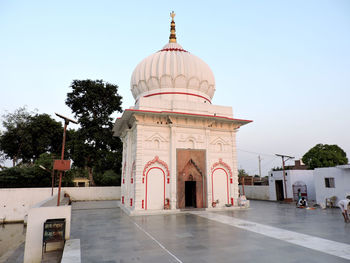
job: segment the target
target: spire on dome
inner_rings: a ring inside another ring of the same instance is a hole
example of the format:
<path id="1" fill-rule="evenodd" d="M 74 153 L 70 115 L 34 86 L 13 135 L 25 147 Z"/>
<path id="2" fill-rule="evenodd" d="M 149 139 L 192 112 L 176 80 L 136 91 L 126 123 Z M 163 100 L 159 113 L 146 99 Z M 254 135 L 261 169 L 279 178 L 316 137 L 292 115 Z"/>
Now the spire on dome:
<path id="1" fill-rule="evenodd" d="M 173 10 L 170 14 L 171 19 L 172 17 L 170 32 L 169 43 L 176 43 L 177 41 L 176 42 L 175 24 L 174 20 L 175 14 Z"/>

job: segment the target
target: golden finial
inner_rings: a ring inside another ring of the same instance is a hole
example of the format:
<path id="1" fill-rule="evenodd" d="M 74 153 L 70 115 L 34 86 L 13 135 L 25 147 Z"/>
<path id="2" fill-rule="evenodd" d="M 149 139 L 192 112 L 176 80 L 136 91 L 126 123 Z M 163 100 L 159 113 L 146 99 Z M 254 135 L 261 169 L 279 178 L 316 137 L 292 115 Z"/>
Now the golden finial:
<path id="1" fill-rule="evenodd" d="M 170 14 L 171 19 L 172 17 L 172 22 L 174 22 L 174 18 L 176 15 L 173 10 Z"/>
<path id="2" fill-rule="evenodd" d="M 174 43 L 178 42 L 176 40 L 175 25 L 174 18 L 176 14 L 175 14 L 173 10 L 170 14 L 171 19 L 172 17 L 170 32 L 169 43 Z"/>

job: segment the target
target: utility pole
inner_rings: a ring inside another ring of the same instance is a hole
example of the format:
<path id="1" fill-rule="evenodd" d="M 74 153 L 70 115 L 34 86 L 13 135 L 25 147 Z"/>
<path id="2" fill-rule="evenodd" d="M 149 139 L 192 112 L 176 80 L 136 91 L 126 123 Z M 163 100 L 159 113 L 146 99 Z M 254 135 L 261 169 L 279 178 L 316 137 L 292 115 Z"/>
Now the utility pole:
<path id="1" fill-rule="evenodd" d="M 57 206 L 61 205 L 60 204 L 60 197 L 61 189 L 62 177 L 63 171 L 69 170 L 70 168 L 70 161 L 68 160 L 64 160 L 64 153 L 66 137 L 66 131 L 67 127 L 70 122 L 77 124 L 79 123 L 66 117 L 57 113 L 55 113 L 57 116 L 63 119 L 64 119 L 64 127 L 62 143 L 61 159 L 59 160 L 55 160 L 54 165 L 54 169 L 60 170 L 59 171 L 59 184 L 58 193 Z"/>
<path id="2" fill-rule="evenodd" d="M 282 158 L 283 175 L 285 197 L 286 200 L 287 198 L 287 193 L 286 182 L 285 167 L 285 162 L 291 159 L 294 159 L 294 157 L 288 156 L 287 155 L 275 154 L 277 156 Z"/>
<path id="3" fill-rule="evenodd" d="M 261 158 L 259 154 L 258 158 L 259 164 L 259 176 L 261 179 Z"/>

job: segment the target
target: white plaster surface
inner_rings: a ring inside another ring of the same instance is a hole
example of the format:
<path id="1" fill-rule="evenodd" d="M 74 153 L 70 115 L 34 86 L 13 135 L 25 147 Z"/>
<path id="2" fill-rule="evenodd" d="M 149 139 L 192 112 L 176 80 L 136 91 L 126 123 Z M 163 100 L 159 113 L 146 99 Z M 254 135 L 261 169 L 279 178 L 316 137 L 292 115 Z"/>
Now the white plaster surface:
<path id="1" fill-rule="evenodd" d="M 215 80 L 212 72 L 208 65 L 199 58 L 188 52 L 183 51 L 181 46 L 175 42 L 165 45 L 166 50 L 150 55 L 137 65 L 131 77 L 131 91 L 135 99 L 135 105 L 125 111 L 121 117 L 116 120 L 114 127 L 114 135 L 120 137 L 123 143 L 121 205 L 131 215 L 134 211 L 157 210 L 164 210 L 164 199 L 168 198 L 170 202 L 170 209 L 175 210 L 179 207 L 177 203 L 177 180 L 178 176 L 176 154 L 177 149 L 205 150 L 206 167 L 203 173 L 206 189 L 203 189 L 204 197 L 204 207 L 211 207 L 212 199 L 219 200 L 217 207 L 224 207 L 228 203 L 237 203 L 238 193 L 238 179 L 236 145 L 236 133 L 239 127 L 250 121 L 234 119 L 232 107 L 228 106 L 212 105 L 210 101 L 215 91 Z M 166 182 L 164 187 L 164 177 L 151 170 L 156 168 L 166 175 Z"/>
<path id="2" fill-rule="evenodd" d="M 321 238 L 282 229 L 261 224 L 245 220 L 238 219 L 233 217 L 224 215 L 220 215 L 208 212 L 202 212 L 190 212 L 193 214 L 199 216 L 218 222 L 239 228 L 256 233 L 260 234 L 287 242 L 304 247 L 349 260 L 350 260 L 350 245 Z"/>
<path id="3" fill-rule="evenodd" d="M 227 122 L 220 123 L 209 121 L 205 118 L 198 120 L 194 117 L 183 115 L 172 118 L 172 124 L 168 124 L 166 116 L 154 116 L 150 113 L 142 113 L 142 116 L 136 115 L 138 121 L 127 127 L 122 126 L 123 122 L 119 122 L 115 127 L 122 129 L 121 136 L 123 144 L 123 159 L 121 195 L 124 200 L 121 204 L 130 214 L 137 210 L 146 210 L 146 200 L 148 210 L 154 209 L 163 210 L 163 203 L 157 203 L 164 199 L 164 176 L 156 176 L 151 178 L 153 173 L 160 172 L 166 176 L 169 170 L 169 177 L 165 184 L 165 197 L 170 199 L 170 209 L 177 209 L 176 197 L 177 193 L 176 149 L 183 149 L 206 150 L 206 164 L 205 179 L 207 184 L 205 205 L 211 207 L 213 195 L 212 189 L 212 182 L 214 182 L 214 200 L 220 199 L 217 207 L 223 207 L 233 199 L 236 206 L 238 195 L 238 182 L 236 148 L 236 132 L 234 124 Z M 216 174 L 212 177 L 214 170 Z M 133 175 L 133 181 L 130 180 Z"/>
<path id="4" fill-rule="evenodd" d="M 316 199 L 317 203 L 325 203 L 325 199 L 333 196 L 337 196 L 337 202 L 342 199 L 345 199 L 347 193 L 350 193 L 350 168 L 339 168 L 341 167 L 320 168 L 314 169 L 315 179 Z M 335 188 L 325 188 L 325 178 L 330 177 L 334 178 Z"/>
<path id="5" fill-rule="evenodd" d="M 163 51 L 154 53 L 143 60 L 136 66 L 131 78 L 131 90 L 133 95 L 136 100 L 141 97 L 152 91 L 155 93 L 157 92 L 172 91 L 175 89 L 182 89 L 183 91 L 197 94 L 199 93 L 212 98 L 215 91 L 215 81 L 213 73 L 207 64 L 202 60 L 189 52 L 179 51 L 169 51 L 164 49 L 171 49 L 184 50 L 178 43 L 168 43 L 163 48 Z"/>
<path id="6" fill-rule="evenodd" d="M 70 197 L 72 201 L 88 201 L 109 200 L 119 200 L 120 198 L 120 187 L 112 186 L 114 187 L 69 187 L 63 188 L 63 192 L 64 190 Z"/>
<path id="7" fill-rule="evenodd" d="M 66 218 L 66 225 L 65 238 L 69 239 L 70 235 L 71 213 L 71 206 L 62 206 L 58 207 L 54 206 L 52 207 L 36 207 L 29 210 L 27 227 L 25 247 L 24 258 L 24 263 L 34 263 L 41 262 L 42 251 L 43 247 L 43 225 L 47 219 Z"/>
<path id="8" fill-rule="evenodd" d="M 38 203 L 51 197 L 51 188 L 10 188 L 8 189 L 0 189 L 0 218 L 4 218 L 4 222 L 19 221 L 23 221 L 26 215 L 28 215 L 29 209 Z M 68 193 L 73 201 L 81 201 L 104 200 L 120 200 L 120 187 L 63 187 L 62 192 Z M 57 194 L 57 188 L 54 188 L 54 195 Z"/>
<path id="9" fill-rule="evenodd" d="M 293 184 L 298 181 L 302 181 L 307 185 L 307 190 L 308 200 L 311 201 L 317 200 L 316 199 L 314 180 L 314 170 L 286 170 L 286 182 L 287 194 L 287 198 L 293 198 Z M 283 171 L 271 171 L 268 173 L 269 181 L 269 198 L 274 201 L 277 200 L 276 194 L 276 190 L 275 181 L 278 180 L 283 180 Z M 284 182 L 283 184 L 283 194 L 284 192 Z"/>
<path id="10" fill-rule="evenodd" d="M 19 221 L 24 220 L 25 215 L 28 214 L 29 209 L 39 202 L 45 200 L 51 196 L 51 188 L 11 188 L 9 189 L 0 189 L 0 218 L 3 217 L 5 218 L 5 221 Z M 54 193 L 57 193 L 56 189 Z"/>
<path id="11" fill-rule="evenodd" d="M 247 199 L 262 200 L 269 200 L 270 198 L 269 196 L 270 194 L 269 190 L 269 186 L 261 185 L 262 186 L 256 185 L 244 185 L 244 189 L 245 195 Z M 240 192 L 243 193 L 242 186 L 241 184 L 239 187 L 240 188 Z"/>
<path id="12" fill-rule="evenodd" d="M 81 261 L 81 254 L 80 243 L 80 239 L 70 239 L 72 240 L 67 240 L 65 244 L 63 253 L 61 261 L 61 263 L 80 263 Z"/>

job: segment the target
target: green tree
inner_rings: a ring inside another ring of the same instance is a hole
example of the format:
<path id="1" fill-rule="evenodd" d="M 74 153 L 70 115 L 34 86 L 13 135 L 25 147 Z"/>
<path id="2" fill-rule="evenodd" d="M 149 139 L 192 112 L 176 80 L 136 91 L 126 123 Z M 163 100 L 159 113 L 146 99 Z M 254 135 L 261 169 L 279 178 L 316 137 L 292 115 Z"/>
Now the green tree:
<path id="1" fill-rule="evenodd" d="M 243 169 L 238 169 L 238 176 L 249 176 L 247 172 Z"/>
<path id="2" fill-rule="evenodd" d="M 24 153 L 28 151 L 28 134 L 26 133 L 26 129 L 28 125 L 29 119 L 32 113 L 27 111 L 26 107 L 21 107 L 12 113 L 8 113 L 2 116 L 3 120 L 2 123 L 5 130 L 0 137 L 0 149 L 4 155 L 6 159 L 12 159 L 14 167 L 16 165 L 19 159 L 23 158 Z"/>
<path id="3" fill-rule="evenodd" d="M 122 112 L 121 104 L 123 99 L 118 93 L 118 86 L 99 80 L 93 81 L 94 80 L 74 80 L 71 85 L 72 91 L 67 94 L 66 105 L 70 107 L 75 117 L 78 121 L 81 127 L 74 135 L 74 140 L 70 146 L 71 151 L 71 155 L 75 165 L 79 167 L 85 167 L 88 171 L 90 182 L 94 186 L 93 169 L 100 173 L 103 173 L 108 170 L 112 170 L 120 176 L 122 145 L 120 139 L 113 136 L 113 122 L 111 115 L 117 111 Z"/>
<path id="4" fill-rule="evenodd" d="M 347 164 L 348 162 L 348 158 L 347 160 L 346 153 L 340 147 L 336 145 L 318 144 L 312 148 L 302 157 L 302 161 L 311 169 L 322 167 L 332 167 L 338 165 Z"/>
<path id="5" fill-rule="evenodd" d="M 95 177 L 95 181 L 97 185 L 106 186 L 113 186 L 120 185 L 120 178 L 116 172 L 112 170 L 107 170 L 102 174 L 97 172 Z"/>
<path id="6" fill-rule="evenodd" d="M 33 159 L 35 160 L 43 153 L 47 152 L 51 153 L 56 154 L 60 153 L 62 144 L 62 140 L 63 128 L 61 122 L 58 122 L 50 117 L 48 114 L 37 114 L 31 117 L 30 120 L 28 129 L 31 136 L 32 153 L 31 154 Z"/>
<path id="7" fill-rule="evenodd" d="M 63 129 L 61 123 L 54 120 L 47 114 L 35 114 L 27 112 L 25 107 L 3 116 L 3 126 L 5 127 L 5 131 L 0 135 L 0 150 L 4 153 L 6 158 L 13 160 L 13 166 L 15 166 L 20 159 L 23 163 L 32 163 L 39 158 L 40 154 L 47 152 L 52 153 L 58 153 L 61 147 L 62 135 Z"/>

